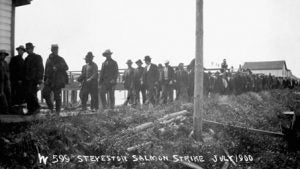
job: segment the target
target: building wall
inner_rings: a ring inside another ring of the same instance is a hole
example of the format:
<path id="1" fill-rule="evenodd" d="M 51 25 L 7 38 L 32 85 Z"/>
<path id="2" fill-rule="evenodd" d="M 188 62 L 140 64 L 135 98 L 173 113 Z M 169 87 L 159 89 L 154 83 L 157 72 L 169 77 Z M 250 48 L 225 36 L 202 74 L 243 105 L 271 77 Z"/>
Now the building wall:
<path id="1" fill-rule="evenodd" d="M 11 57 L 12 51 L 11 52 L 12 45 L 12 16 L 13 12 L 12 11 L 12 0 L 0 0 L 0 49 L 3 49 L 7 51 L 10 55 Z"/>
<path id="2" fill-rule="evenodd" d="M 273 75 L 277 77 L 286 77 L 287 75 L 286 71 L 284 71 L 284 69 L 282 70 L 252 70 L 251 69 L 252 73 L 257 74 L 262 74 L 269 75 L 270 72 L 272 76 Z"/>

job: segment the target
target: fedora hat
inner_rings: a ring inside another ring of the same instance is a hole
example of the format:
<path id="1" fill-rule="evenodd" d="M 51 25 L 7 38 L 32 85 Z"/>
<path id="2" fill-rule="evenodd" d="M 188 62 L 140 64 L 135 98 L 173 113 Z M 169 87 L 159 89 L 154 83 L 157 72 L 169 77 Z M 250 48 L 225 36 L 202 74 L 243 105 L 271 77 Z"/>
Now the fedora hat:
<path id="1" fill-rule="evenodd" d="M 109 50 L 111 49 L 108 49 L 104 51 L 102 55 L 104 56 L 111 55 L 113 53 Z"/>
<path id="2" fill-rule="evenodd" d="M 29 42 L 25 44 L 26 48 L 27 49 L 31 49 L 35 47 L 31 42 Z"/>
<path id="3" fill-rule="evenodd" d="M 0 54 L 4 54 L 6 56 L 10 55 L 4 50 L 0 50 Z"/>
<path id="4" fill-rule="evenodd" d="M 26 51 L 25 47 L 22 45 L 20 45 L 20 46 L 16 48 L 16 50 L 20 50 L 20 49 L 24 51 Z"/>
<path id="5" fill-rule="evenodd" d="M 144 57 L 144 60 L 147 61 L 151 61 L 151 57 L 147 55 L 147 56 Z"/>
<path id="6" fill-rule="evenodd" d="M 143 64 L 143 63 L 140 59 L 135 62 L 137 65 L 138 63 Z"/>
<path id="7" fill-rule="evenodd" d="M 59 48 L 58 44 L 53 44 L 52 43 L 51 48 Z"/>
<path id="8" fill-rule="evenodd" d="M 126 64 L 132 64 L 132 62 L 129 58 L 129 60 L 127 60 Z"/>

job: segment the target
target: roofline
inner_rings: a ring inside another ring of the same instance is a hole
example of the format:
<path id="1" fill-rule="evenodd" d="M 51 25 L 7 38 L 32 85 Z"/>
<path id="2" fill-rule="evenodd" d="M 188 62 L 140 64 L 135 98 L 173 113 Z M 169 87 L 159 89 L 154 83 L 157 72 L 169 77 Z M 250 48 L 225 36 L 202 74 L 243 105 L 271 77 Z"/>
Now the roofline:
<path id="1" fill-rule="evenodd" d="M 284 60 L 277 60 L 273 61 L 258 61 L 248 62 L 244 62 L 244 66 L 246 63 L 262 63 L 265 62 L 263 63 L 270 62 L 283 62 L 285 66 L 285 70 L 287 71 L 290 69 L 287 68 L 286 61 Z M 280 69 L 250 69 L 253 70 L 282 70 Z"/>
<path id="2" fill-rule="evenodd" d="M 14 7 L 24 6 L 25 5 L 29 5 L 30 4 L 32 0 L 12 0 Z"/>

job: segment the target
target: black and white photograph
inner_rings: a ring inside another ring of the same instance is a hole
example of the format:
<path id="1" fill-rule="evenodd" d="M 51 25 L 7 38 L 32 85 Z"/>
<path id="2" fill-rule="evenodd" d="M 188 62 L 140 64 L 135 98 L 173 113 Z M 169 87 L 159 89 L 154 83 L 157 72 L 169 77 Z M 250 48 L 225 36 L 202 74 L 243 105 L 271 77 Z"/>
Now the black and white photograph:
<path id="1" fill-rule="evenodd" d="M 300 0 L 0 0 L 0 169 L 300 169 Z"/>

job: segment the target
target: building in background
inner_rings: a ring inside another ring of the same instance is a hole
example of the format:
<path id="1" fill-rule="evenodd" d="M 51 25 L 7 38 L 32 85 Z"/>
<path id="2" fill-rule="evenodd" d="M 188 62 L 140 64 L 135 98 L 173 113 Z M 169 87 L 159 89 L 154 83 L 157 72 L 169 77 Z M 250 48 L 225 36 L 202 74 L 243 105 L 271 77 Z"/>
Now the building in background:
<path id="1" fill-rule="evenodd" d="M 243 69 L 250 69 L 252 73 L 257 74 L 262 74 L 269 75 L 269 74 L 273 75 L 277 77 L 291 77 L 293 76 L 291 70 L 288 69 L 284 60 L 280 61 L 271 61 L 253 62 L 245 62 L 243 66 Z"/>
<path id="2" fill-rule="evenodd" d="M 14 51 L 15 27 L 15 9 L 16 7 L 25 5 L 30 4 L 31 0 L 0 0 L 0 49 L 3 49 L 7 51 L 10 55 L 8 58 L 8 62 L 10 58 L 12 56 L 14 55 Z"/>

